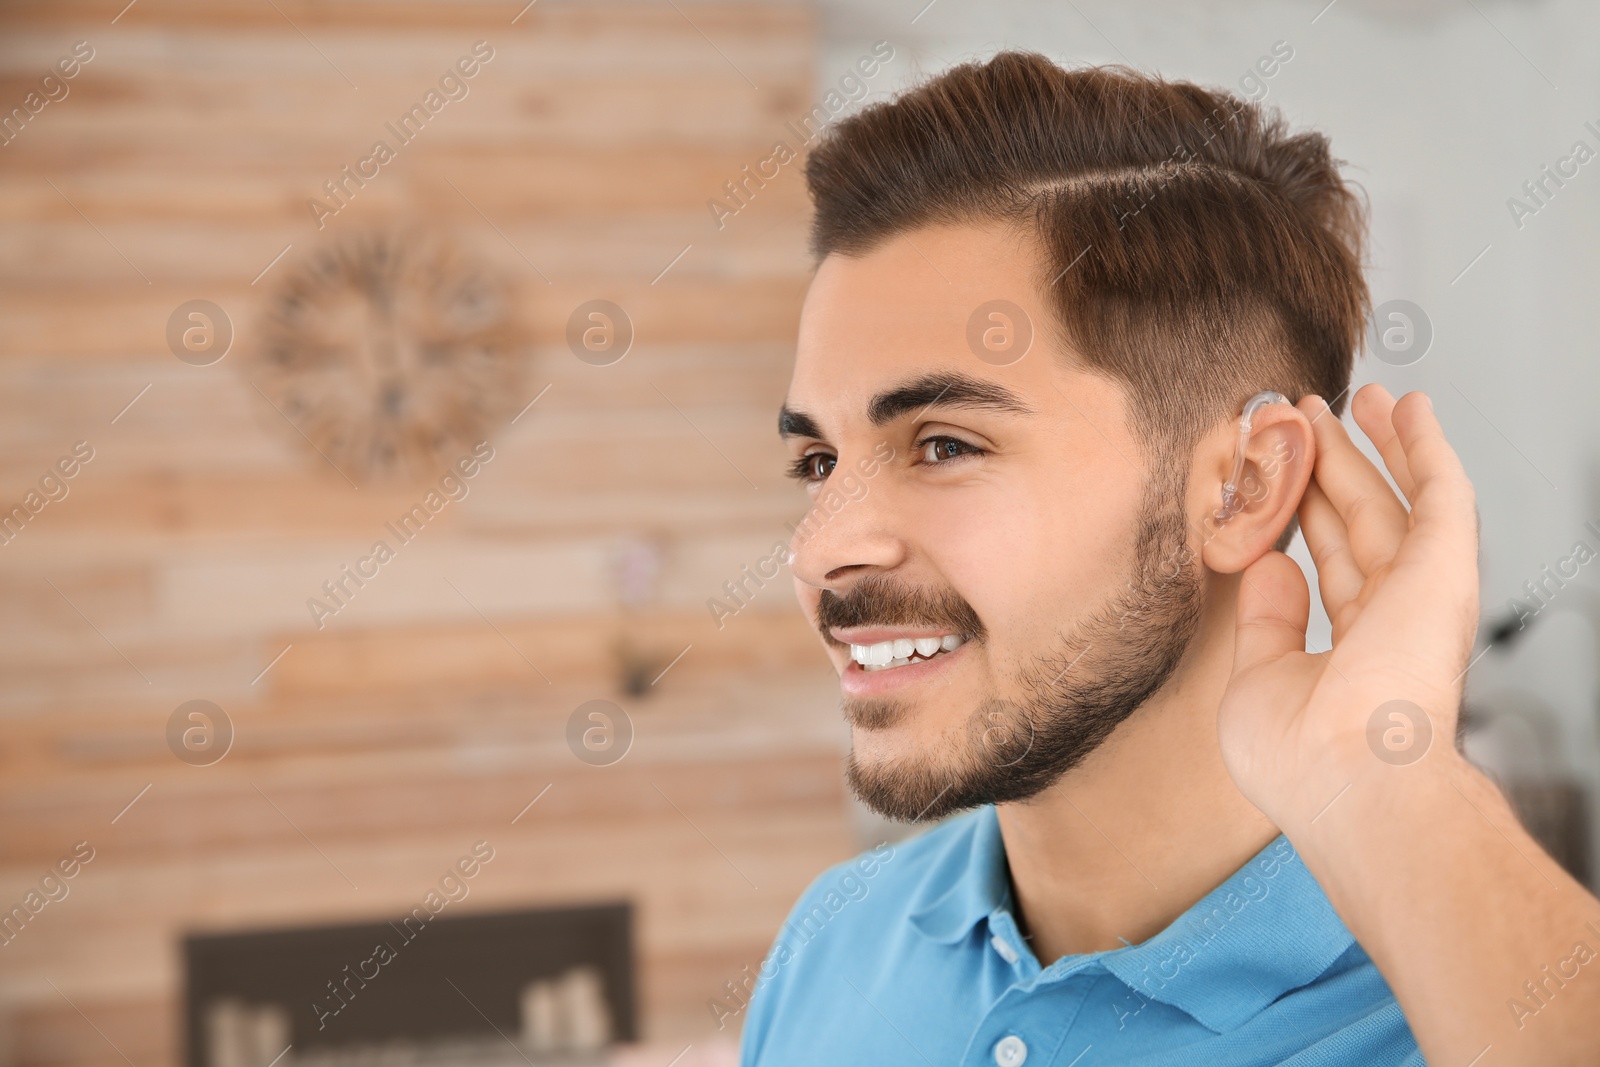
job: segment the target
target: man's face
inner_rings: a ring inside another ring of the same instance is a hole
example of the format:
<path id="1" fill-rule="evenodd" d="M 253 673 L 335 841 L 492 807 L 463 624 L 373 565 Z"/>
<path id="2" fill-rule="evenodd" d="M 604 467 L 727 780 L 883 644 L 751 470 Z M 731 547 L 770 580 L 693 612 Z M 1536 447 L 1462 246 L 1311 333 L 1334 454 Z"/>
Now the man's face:
<path id="1" fill-rule="evenodd" d="M 863 258 L 830 256 L 820 265 L 802 311 L 795 370 L 785 405 L 785 436 L 799 470 L 809 474 L 814 506 L 792 541 L 797 594 L 840 676 L 843 711 L 852 728 L 849 782 L 868 806 L 899 819 L 934 818 L 980 803 L 1022 799 L 1043 789 L 1080 760 L 1172 674 L 1200 618 L 1198 565 L 1187 551 L 1184 469 L 1151 463 L 1130 429 L 1123 388 L 1058 349 L 1048 334 L 1049 313 L 1031 278 L 1037 252 L 999 227 L 926 228 L 891 240 Z M 973 310 L 994 300 L 1010 301 L 1034 327 L 1030 350 L 981 358 L 968 341 Z"/>

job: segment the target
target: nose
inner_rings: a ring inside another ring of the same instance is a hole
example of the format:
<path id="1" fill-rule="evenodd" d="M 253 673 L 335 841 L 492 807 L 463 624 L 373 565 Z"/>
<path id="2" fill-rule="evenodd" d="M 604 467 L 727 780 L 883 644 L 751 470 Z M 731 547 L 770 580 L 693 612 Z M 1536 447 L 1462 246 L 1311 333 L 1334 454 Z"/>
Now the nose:
<path id="1" fill-rule="evenodd" d="M 809 510 L 793 532 L 790 545 L 793 555 L 792 574 L 806 585 L 840 594 L 861 577 L 895 568 L 904 561 L 907 548 L 893 521 L 888 485 L 855 477 L 836 482 L 832 478 L 820 488 Z"/>

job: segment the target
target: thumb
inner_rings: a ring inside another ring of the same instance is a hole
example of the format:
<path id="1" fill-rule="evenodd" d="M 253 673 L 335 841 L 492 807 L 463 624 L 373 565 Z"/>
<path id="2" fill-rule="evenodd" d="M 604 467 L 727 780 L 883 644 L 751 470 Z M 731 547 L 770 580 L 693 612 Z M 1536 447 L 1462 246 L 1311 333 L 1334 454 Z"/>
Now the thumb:
<path id="1" fill-rule="evenodd" d="M 1309 586 L 1299 566 L 1284 553 L 1272 549 L 1243 571 L 1237 599 L 1234 665 L 1235 676 L 1262 663 L 1277 659 L 1288 653 L 1304 651 L 1310 604 Z"/>

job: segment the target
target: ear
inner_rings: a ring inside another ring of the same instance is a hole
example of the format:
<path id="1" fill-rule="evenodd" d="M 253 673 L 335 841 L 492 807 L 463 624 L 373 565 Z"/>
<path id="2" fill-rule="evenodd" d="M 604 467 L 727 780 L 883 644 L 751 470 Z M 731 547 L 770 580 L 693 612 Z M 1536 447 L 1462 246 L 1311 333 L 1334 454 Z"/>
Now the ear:
<path id="1" fill-rule="evenodd" d="M 1203 539 L 1201 558 L 1206 567 L 1220 574 L 1241 572 L 1271 549 L 1296 513 L 1311 478 L 1315 459 L 1315 437 L 1308 417 L 1294 405 L 1279 403 L 1260 408 L 1252 417 L 1252 429 L 1245 451 L 1245 463 L 1237 485 L 1237 510 L 1230 516 L 1223 511 L 1224 484 L 1231 475 L 1239 440 L 1238 419 L 1230 420 L 1225 429 L 1207 439 L 1198 458 L 1196 474 L 1209 500 L 1200 524 Z"/>

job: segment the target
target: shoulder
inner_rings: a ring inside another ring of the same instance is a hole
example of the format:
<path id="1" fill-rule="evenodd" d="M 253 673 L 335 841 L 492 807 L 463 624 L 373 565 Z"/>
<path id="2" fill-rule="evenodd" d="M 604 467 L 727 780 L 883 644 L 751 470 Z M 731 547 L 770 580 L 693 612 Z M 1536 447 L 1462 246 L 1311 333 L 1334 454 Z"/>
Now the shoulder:
<path id="1" fill-rule="evenodd" d="M 1290 992 L 1266 1008 L 1245 1030 L 1282 1032 L 1289 1026 L 1307 1042 L 1292 1055 L 1282 1060 L 1279 1067 L 1319 1067 L 1331 1063 L 1357 1063 L 1379 1067 L 1427 1067 L 1414 1036 L 1396 999 L 1372 960 L 1358 943 L 1352 942 L 1347 950 L 1314 980 Z"/>
<path id="2" fill-rule="evenodd" d="M 790 1015 L 812 991 L 832 989 L 828 977 L 850 972 L 860 979 L 863 945 L 873 945 L 872 958 L 895 959 L 894 944 L 906 935 L 908 917 L 920 902 L 942 893 L 961 878 L 971 863 L 974 839 L 994 816 L 992 808 L 982 808 L 952 818 L 901 842 L 883 842 L 823 871 L 809 884 L 792 907 L 760 968 L 741 1039 L 743 1063 L 753 1063 L 768 1035 L 774 1018 Z"/>

